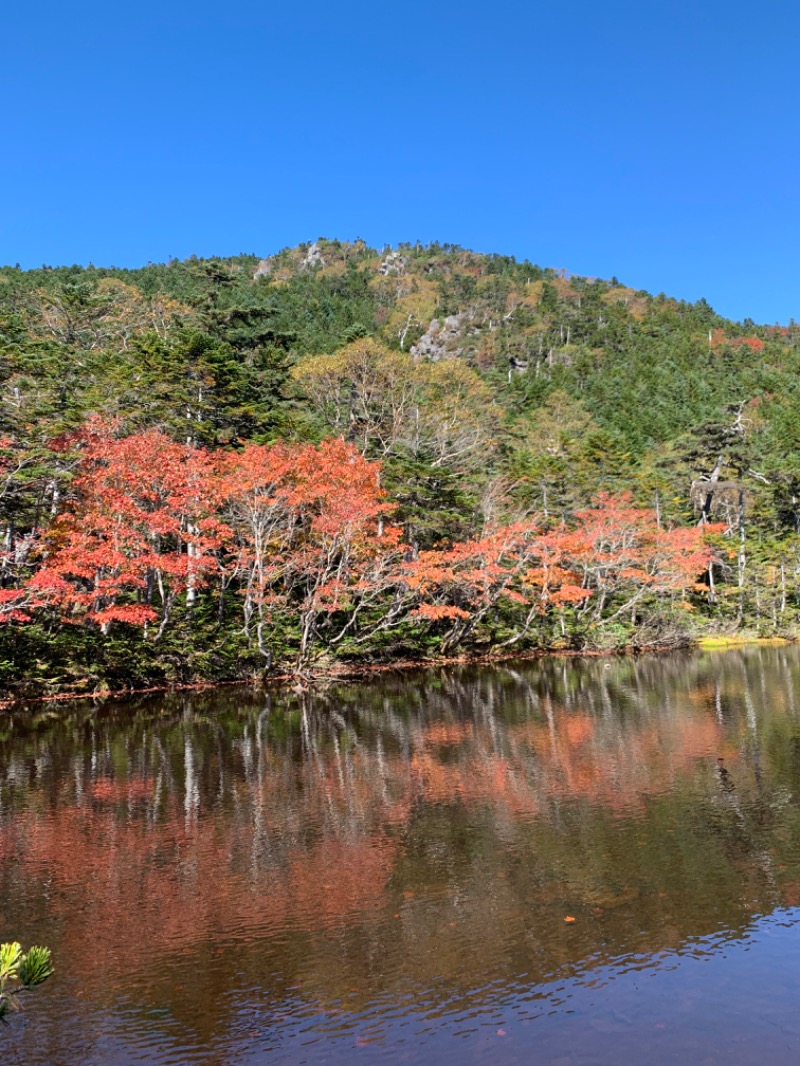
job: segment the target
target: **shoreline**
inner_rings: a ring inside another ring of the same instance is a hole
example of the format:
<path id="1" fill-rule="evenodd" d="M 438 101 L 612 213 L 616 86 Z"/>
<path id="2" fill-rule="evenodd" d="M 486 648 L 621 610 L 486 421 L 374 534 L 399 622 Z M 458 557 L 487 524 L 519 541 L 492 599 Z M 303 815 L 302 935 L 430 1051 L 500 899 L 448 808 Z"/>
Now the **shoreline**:
<path id="1" fill-rule="evenodd" d="M 307 692 L 315 687 L 337 682 L 356 682 L 375 674 L 429 670 L 444 667 L 482 665 L 487 666 L 513 661 L 532 661 L 545 658 L 595 659 L 636 657 L 647 654 L 666 654 L 681 651 L 714 651 L 750 646 L 788 646 L 798 642 L 794 639 L 781 637 L 763 638 L 751 636 L 707 636 L 677 644 L 630 645 L 611 649 L 537 649 L 521 652 L 489 653 L 421 659 L 405 659 L 384 663 L 354 665 L 338 664 L 301 678 L 297 674 L 284 672 L 258 677 L 157 685 L 138 688 L 103 689 L 92 692 L 59 692 L 43 695 L 0 698 L 0 713 L 31 706 L 86 701 L 101 703 L 110 700 L 132 699 L 139 696 L 208 690 L 217 688 L 246 686 L 267 688 L 284 686 Z"/>
<path id="2" fill-rule="evenodd" d="M 710 636 L 698 638 L 692 645 L 700 650 L 713 650 L 756 645 L 763 646 L 787 646 L 797 643 L 796 639 L 785 637 L 759 637 L 737 636 Z"/>

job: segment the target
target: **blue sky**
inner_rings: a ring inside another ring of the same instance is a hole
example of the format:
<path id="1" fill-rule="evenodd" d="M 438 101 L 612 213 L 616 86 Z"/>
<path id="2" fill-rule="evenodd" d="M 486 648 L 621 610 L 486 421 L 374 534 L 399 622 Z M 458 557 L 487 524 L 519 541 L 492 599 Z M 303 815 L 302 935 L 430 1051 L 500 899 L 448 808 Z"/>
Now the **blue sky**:
<path id="1" fill-rule="evenodd" d="M 705 296 L 723 315 L 769 322 L 800 318 L 800 139 L 797 135 L 800 71 L 796 58 L 800 8 L 793 3 L 698 0 L 584 2 L 410 0 L 392 5 L 376 2 L 228 3 L 141 0 L 135 5 L 44 0 L 36 5 L 9 4 L 4 12 L 2 165 L 0 169 L 0 262 L 29 266 L 75 263 L 130 266 L 190 255 L 264 254 L 319 236 L 383 243 L 438 240 L 518 257 L 689 299 Z"/>

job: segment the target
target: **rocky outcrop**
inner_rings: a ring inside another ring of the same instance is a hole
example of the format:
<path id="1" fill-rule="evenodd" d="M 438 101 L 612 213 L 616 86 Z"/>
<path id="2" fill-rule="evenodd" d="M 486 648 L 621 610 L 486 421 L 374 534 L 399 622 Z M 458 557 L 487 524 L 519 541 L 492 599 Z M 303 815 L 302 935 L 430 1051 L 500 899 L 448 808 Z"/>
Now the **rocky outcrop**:
<path id="1" fill-rule="evenodd" d="M 455 315 L 449 315 L 442 321 L 433 318 L 427 330 L 411 348 L 409 353 L 416 358 L 426 358 L 436 361 L 441 359 L 461 356 L 464 351 L 462 342 L 464 330 L 474 317 L 473 312 L 462 312 Z"/>
<path id="2" fill-rule="evenodd" d="M 392 251 L 384 257 L 378 269 L 379 275 L 386 276 L 401 276 L 405 274 L 408 261 L 407 257 L 396 251 Z"/>
<path id="3" fill-rule="evenodd" d="M 323 267 L 325 263 L 319 244 L 315 242 L 310 245 L 302 262 L 302 269 L 311 269 L 317 267 Z"/>

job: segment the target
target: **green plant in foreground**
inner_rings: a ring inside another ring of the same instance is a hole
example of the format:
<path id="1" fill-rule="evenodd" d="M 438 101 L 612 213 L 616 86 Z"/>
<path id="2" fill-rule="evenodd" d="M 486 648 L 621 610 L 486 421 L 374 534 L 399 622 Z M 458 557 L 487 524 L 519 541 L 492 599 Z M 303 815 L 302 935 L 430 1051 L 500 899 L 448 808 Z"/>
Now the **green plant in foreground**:
<path id="1" fill-rule="evenodd" d="M 18 996 L 21 991 L 31 989 L 47 980 L 54 972 L 49 947 L 33 946 L 24 954 L 18 942 L 0 944 L 0 1019 L 4 1018 L 7 1013 L 20 1008 Z"/>

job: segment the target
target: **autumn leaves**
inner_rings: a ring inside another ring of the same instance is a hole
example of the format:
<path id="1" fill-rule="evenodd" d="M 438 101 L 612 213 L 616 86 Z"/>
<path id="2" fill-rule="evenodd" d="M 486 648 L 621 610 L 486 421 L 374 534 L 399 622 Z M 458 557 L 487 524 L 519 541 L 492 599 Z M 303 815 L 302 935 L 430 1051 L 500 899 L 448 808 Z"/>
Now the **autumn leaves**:
<path id="1" fill-rule="evenodd" d="M 237 605 L 243 634 L 268 662 L 291 659 L 299 672 L 326 654 L 376 652 L 384 635 L 402 628 L 405 642 L 431 642 L 446 654 L 475 643 L 513 646 L 528 638 L 537 623 L 589 628 L 634 610 L 649 595 L 683 600 L 712 557 L 699 529 L 661 530 L 654 515 L 622 497 L 602 496 L 567 524 L 535 517 L 485 528 L 481 537 L 420 552 L 406 544 L 392 504 L 380 484 L 380 466 L 340 438 L 312 444 L 247 444 L 239 450 L 209 450 L 180 444 L 154 429 L 118 438 L 112 426 L 94 420 L 64 446 L 74 466 L 71 489 L 58 515 L 22 558 L 4 558 L 5 572 L 14 576 L 0 593 L 0 618 L 18 624 L 43 616 L 108 631 L 114 624 L 141 627 L 148 639 L 160 640 L 179 608 L 185 620 L 199 602 Z"/>

